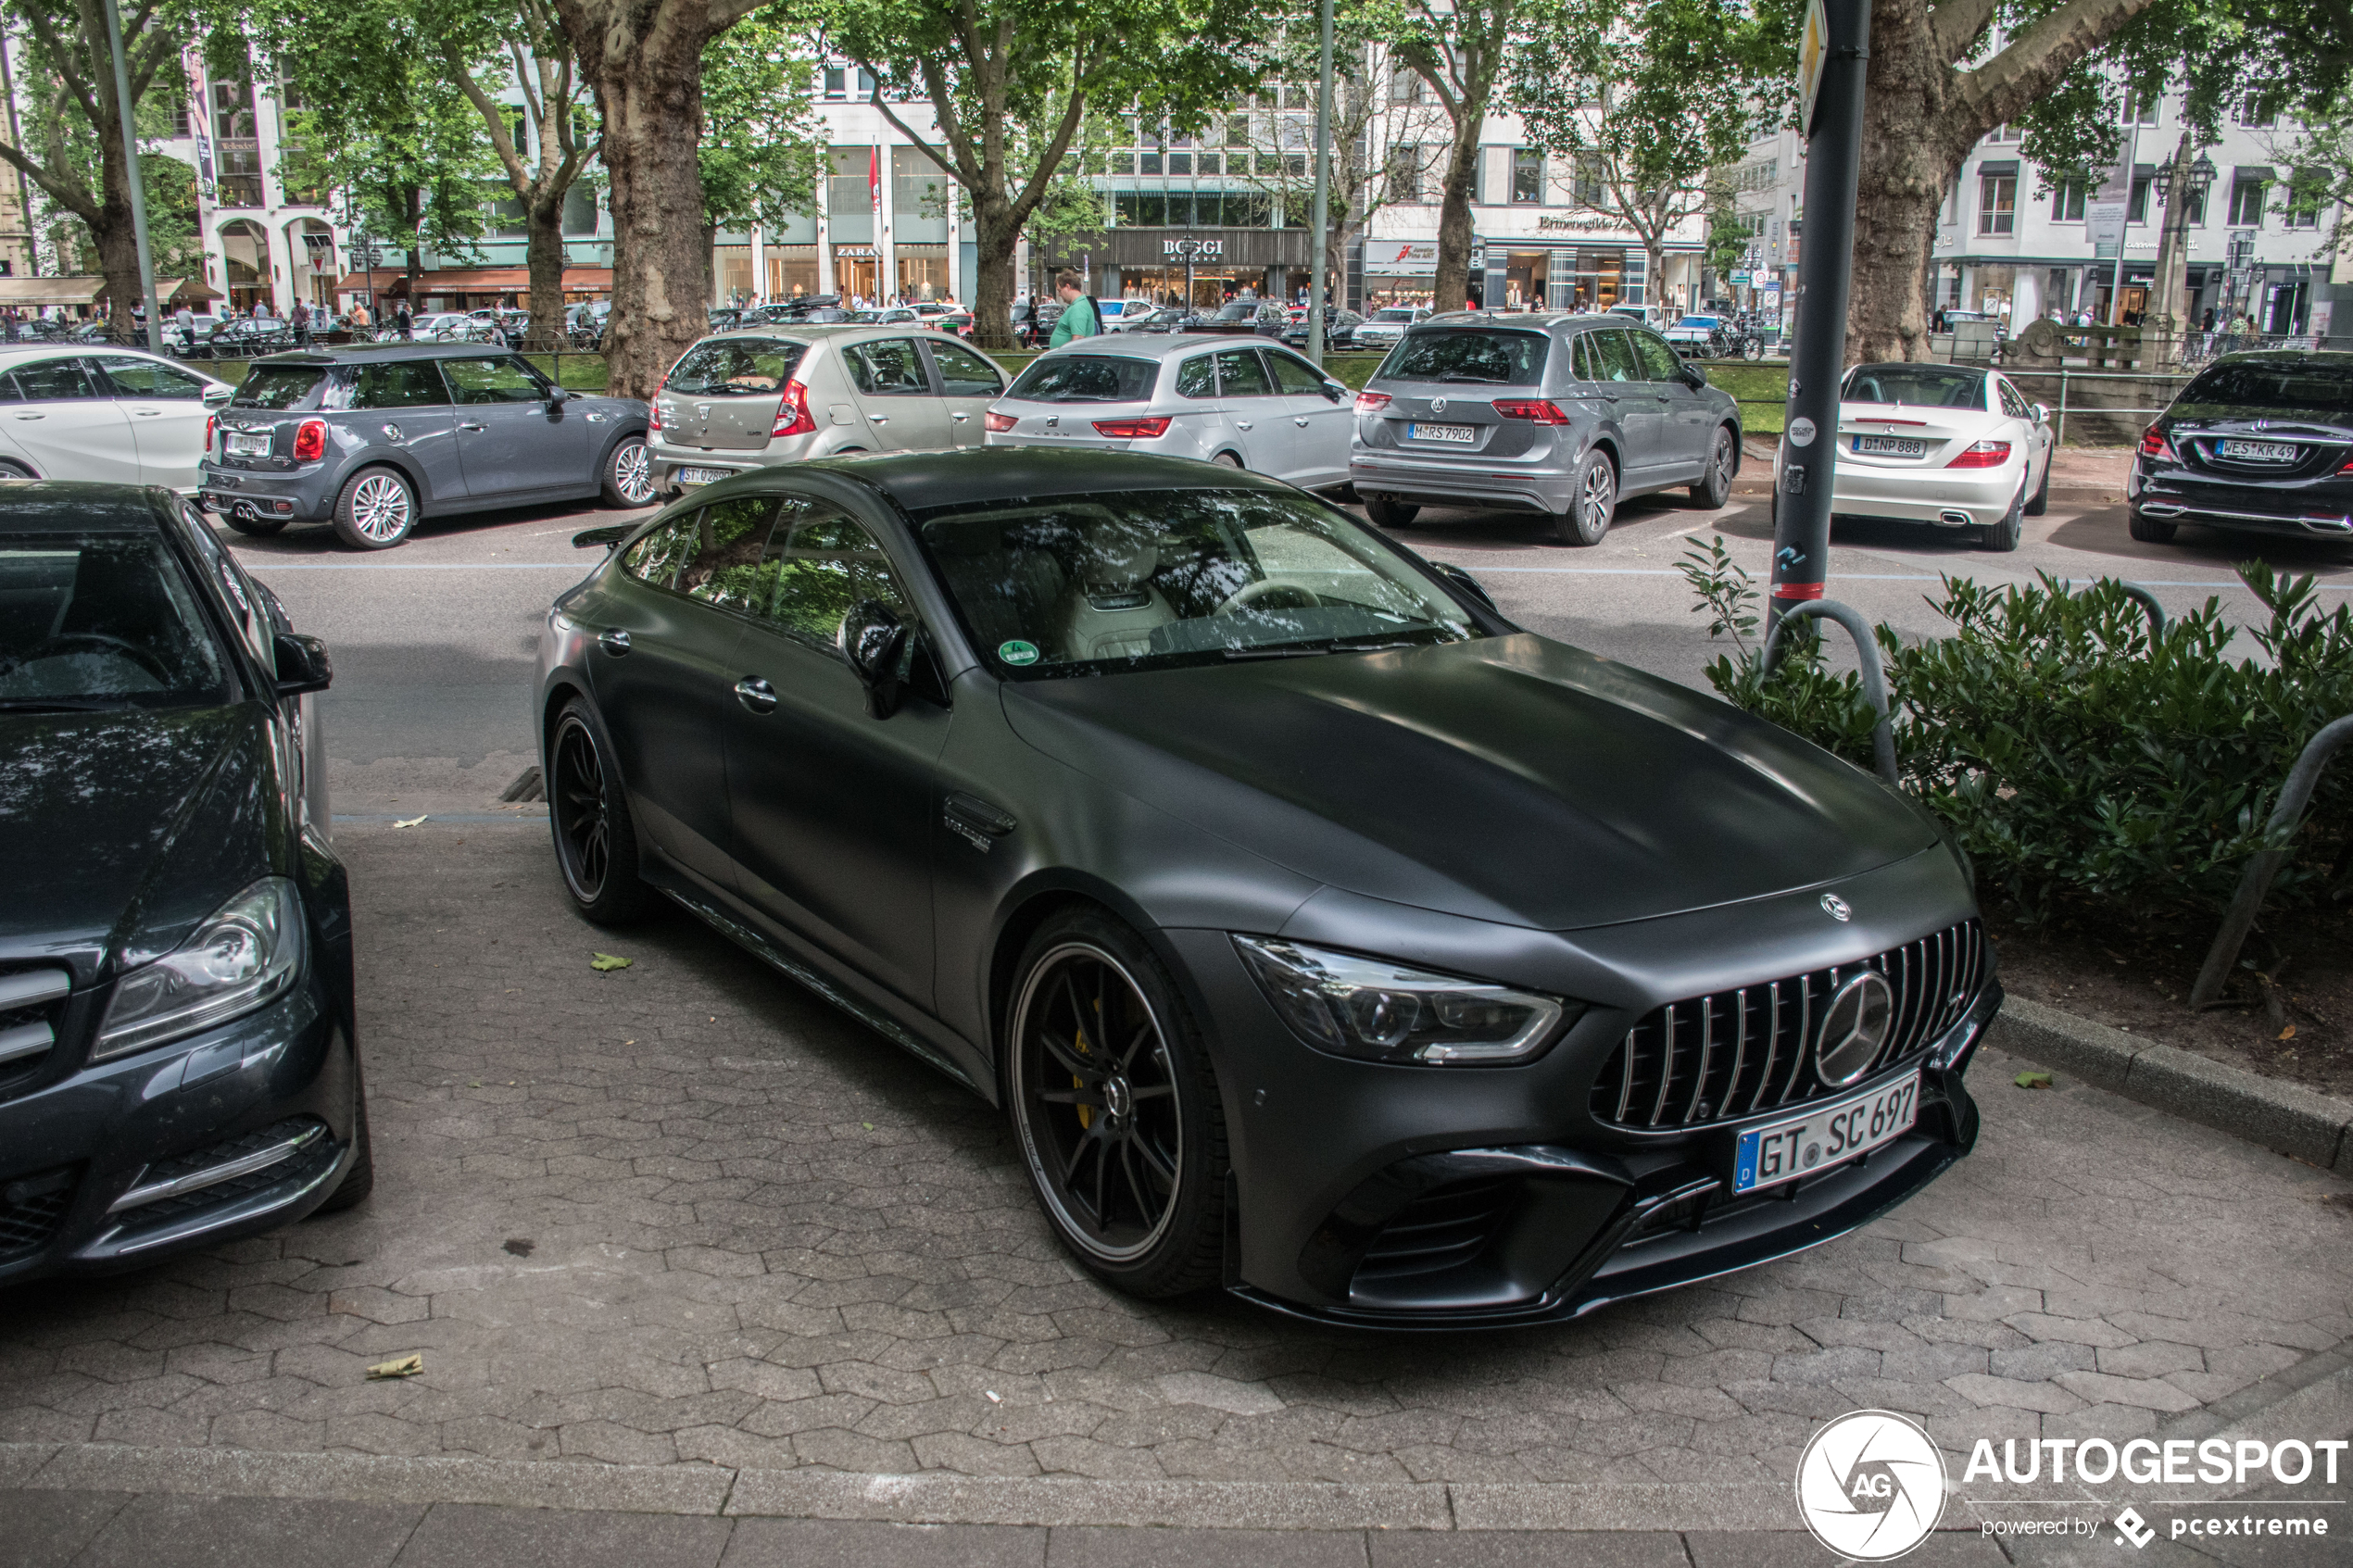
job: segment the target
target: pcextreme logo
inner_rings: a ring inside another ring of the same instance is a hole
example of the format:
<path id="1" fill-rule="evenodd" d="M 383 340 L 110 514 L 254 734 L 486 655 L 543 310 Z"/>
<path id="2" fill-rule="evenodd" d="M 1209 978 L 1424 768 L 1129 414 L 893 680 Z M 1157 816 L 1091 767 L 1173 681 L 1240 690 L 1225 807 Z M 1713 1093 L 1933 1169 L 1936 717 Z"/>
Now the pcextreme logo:
<path id="1" fill-rule="evenodd" d="M 1865 1562 L 1886 1562 L 1910 1551 L 1931 1533 L 1944 1509 L 1948 1486 L 1941 1454 L 1924 1429 L 1907 1417 L 1884 1411 L 1863 1411 L 1832 1420 L 1814 1436 L 1800 1459 L 1795 1484 L 1797 1507 L 1811 1534 L 1832 1553 Z"/>

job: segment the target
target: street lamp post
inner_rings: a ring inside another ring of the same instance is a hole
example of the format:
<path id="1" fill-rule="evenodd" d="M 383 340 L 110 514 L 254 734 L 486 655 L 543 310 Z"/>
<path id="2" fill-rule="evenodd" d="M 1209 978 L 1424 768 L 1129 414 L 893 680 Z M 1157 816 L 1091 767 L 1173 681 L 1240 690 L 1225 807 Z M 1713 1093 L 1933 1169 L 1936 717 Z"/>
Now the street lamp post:
<path id="1" fill-rule="evenodd" d="M 1325 281 L 1330 188 L 1330 146 L 1333 80 L 1334 0 L 1322 0 L 1320 25 L 1320 68 L 1316 138 L 1317 148 L 1312 207 L 1311 274 L 1307 345 L 1310 359 L 1320 368 L 1325 357 Z"/>
<path id="2" fill-rule="evenodd" d="M 2203 154 L 2190 162 L 2191 136 L 2185 130 L 2174 157 L 2152 171 L 2152 182 L 2165 204 L 2165 218 L 2155 280 L 2160 363 L 2178 363 L 2186 331 L 2186 231 L 2189 207 L 2201 201 L 2212 185 L 2217 170 L 2211 160 Z"/>
<path id="3" fill-rule="evenodd" d="M 1189 311 L 1194 309 L 1192 272 L 1194 257 L 1204 248 L 1204 242 L 1190 238 L 1172 242 L 1174 249 L 1183 261 L 1185 271 L 1184 296 L 1184 307 Z"/>

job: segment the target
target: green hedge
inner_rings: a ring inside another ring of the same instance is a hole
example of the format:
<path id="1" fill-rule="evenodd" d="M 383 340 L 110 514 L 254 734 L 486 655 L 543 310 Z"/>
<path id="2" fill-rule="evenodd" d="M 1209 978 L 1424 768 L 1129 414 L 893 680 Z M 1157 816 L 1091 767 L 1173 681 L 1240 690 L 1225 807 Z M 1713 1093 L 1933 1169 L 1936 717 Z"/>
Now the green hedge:
<path id="1" fill-rule="evenodd" d="M 2213 914 L 2227 904 L 2249 854 L 2265 846 L 2264 825 L 2290 767 L 2314 733 L 2353 709 L 2353 608 L 2323 613 L 2312 577 L 2279 578 L 2259 559 L 2238 569 L 2269 617 L 2248 631 L 2259 658 L 2228 659 L 2233 631 L 2215 597 L 2154 633 L 2142 608 L 2112 579 L 2075 593 L 2046 574 L 2036 586 L 1994 588 L 1947 576 L 1935 607 L 1955 627 L 1951 635 L 1906 644 L 1885 623 L 1875 634 L 1887 671 L 1895 750 L 1905 788 L 1952 826 L 1988 890 L 2002 893 L 2029 923 L 2070 907 L 2133 921 L 2156 907 Z M 1874 716 L 1856 673 L 1830 674 L 1808 628 L 1769 682 L 1761 676 L 1756 645 L 1758 590 L 1717 540 L 1691 546 L 1682 567 L 1717 636 L 1731 636 L 1739 655 L 1715 659 L 1706 675 L 1725 697 L 1868 768 Z M 2353 767 L 2328 770 L 2271 900 L 2273 908 L 2321 901 L 2338 860 L 2353 849 Z"/>

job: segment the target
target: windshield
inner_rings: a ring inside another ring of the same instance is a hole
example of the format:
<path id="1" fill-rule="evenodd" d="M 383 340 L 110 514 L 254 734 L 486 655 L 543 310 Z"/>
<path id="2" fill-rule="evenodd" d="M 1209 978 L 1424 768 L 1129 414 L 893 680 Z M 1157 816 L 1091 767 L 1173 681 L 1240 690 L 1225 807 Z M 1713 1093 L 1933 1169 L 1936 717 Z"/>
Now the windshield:
<path id="1" fill-rule="evenodd" d="M 1075 356 L 1045 358 L 1033 362 L 1009 390 L 1008 397 L 1046 402 L 1096 402 L 1141 401 L 1150 397 L 1159 367 L 1158 361 L 1110 356 Z"/>
<path id="2" fill-rule="evenodd" d="M 1983 408 L 1983 373 L 1922 364 L 1860 366 L 1850 371 L 1842 396 L 1845 401 L 1957 408 Z"/>
<path id="3" fill-rule="evenodd" d="M 804 355 L 805 345 L 786 339 L 731 338 L 709 340 L 688 350 L 670 373 L 668 389 L 682 395 L 702 396 L 772 395 L 779 394 Z"/>
<path id="4" fill-rule="evenodd" d="M 1391 322 L 1407 322 L 1414 320 L 1415 312 L 1409 308 L 1388 308 L 1376 313 L 1371 319 L 1378 321 Z"/>
<path id="5" fill-rule="evenodd" d="M 288 409 L 305 406 L 311 400 L 324 379 L 324 370 L 311 366 L 253 366 L 238 386 L 233 401 L 233 407 L 270 409 Z"/>
<path id="6" fill-rule="evenodd" d="M 1711 316 L 1687 315 L 1678 322 L 1678 326 L 1693 328 L 1711 329 L 1718 323 L 1719 318 Z"/>
<path id="7" fill-rule="evenodd" d="M 1018 678 L 1102 674 L 1261 656 L 1451 642 L 1478 634 L 1466 613 L 1431 581 L 1346 515 L 1304 495 L 1246 489 L 1119 493 L 934 509 L 917 516 L 918 533 L 978 647 L 1001 672 Z"/>
<path id="8" fill-rule="evenodd" d="M 1541 333 L 1513 331 L 1424 328 L 1408 334 L 1390 354 L 1375 375 L 1384 379 L 1533 385 L 1541 381 L 1550 345 L 1549 337 Z"/>
<path id="9" fill-rule="evenodd" d="M 0 710 L 223 704 L 230 696 L 225 662 L 177 561 L 153 534 L 65 532 L 0 536 Z"/>
<path id="10" fill-rule="evenodd" d="M 2353 363 L 2339 361 L 2277 361 L 2249 360 L 2208 366 L 2181 395 L 2180 403 L 2316 414 L 2334 418 L 2353 413 Z"/>

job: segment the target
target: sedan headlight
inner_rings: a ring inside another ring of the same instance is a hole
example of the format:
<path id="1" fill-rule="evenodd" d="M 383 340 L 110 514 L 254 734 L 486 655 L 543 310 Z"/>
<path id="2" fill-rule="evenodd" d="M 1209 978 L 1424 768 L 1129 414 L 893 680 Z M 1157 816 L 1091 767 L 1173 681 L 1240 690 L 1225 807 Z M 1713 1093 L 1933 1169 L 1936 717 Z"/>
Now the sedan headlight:
<path id="1" fill-rule="evenodd" d="M 1557 1037 L 1560 1023 L 1581 1013 L 1585 1005 L 1491 984 L 1411 969 L 1393 962 L 1275 939 L 1237 935 L 1231 939 L 1280 1015 L 1310 1044 L 1331 1054 L 1381 1062 L 1440 1065 L 1513 1064 L 1533 1060 Z"/>
<path id="2" fill-rule="evenodd" d="M 212 1027 L 266 1005 L 290 988 L 300 970 L 303 947 L 301 905 L 293 882 L 271 876 L 254 884 L 210 916 L 175 951 L 122 977 L 117 984 L 91 1060 L 107 1060 Z"/>

